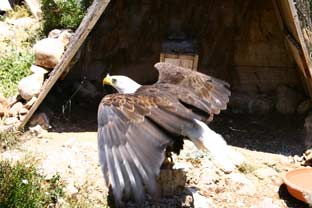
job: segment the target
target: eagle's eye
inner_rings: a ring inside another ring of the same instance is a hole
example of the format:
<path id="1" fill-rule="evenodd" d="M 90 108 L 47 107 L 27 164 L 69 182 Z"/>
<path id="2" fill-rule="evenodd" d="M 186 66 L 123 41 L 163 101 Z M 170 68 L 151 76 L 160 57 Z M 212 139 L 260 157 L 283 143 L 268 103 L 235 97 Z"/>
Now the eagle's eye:
<path id="1" fill-rule="evenodd" d="M 112 77 L 112 82 L 114 85 L 117 81 L 117 79 L 113 78 Z"/>

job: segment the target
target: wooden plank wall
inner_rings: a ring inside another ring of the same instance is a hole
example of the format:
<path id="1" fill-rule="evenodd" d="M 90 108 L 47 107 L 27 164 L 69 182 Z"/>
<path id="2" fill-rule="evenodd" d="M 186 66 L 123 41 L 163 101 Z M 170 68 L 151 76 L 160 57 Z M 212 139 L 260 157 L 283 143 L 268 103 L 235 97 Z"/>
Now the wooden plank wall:
<path id="1" fill-rule="evenodd" d="M 27 123 L 33 114 L 37 109 L 48 93 L 53 86 L 60 77 L 64 72 L 69 70 L 68 68 L 72 59 L 75 55 L 87 37 L 90 32 L 93 28 L 111 0 L 95 0 L 88 10 L 87 14 L 82 21 L 80 25 L 76 31 L 73 38 L 72 38 L 70 43 L 62 57 L 60 62 L 53 70 L 50 74 L 48 79 L 45 82 L 40 93 L 36 102 L 31 108 L 29 112 L 25 118 L 20 124 L 19 128 L 23 128 Z"/>

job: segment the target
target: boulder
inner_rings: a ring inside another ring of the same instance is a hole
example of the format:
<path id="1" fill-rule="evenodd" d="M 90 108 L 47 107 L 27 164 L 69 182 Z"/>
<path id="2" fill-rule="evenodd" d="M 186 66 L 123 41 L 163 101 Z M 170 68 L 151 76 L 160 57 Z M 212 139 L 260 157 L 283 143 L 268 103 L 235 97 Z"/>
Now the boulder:
<path id="1" fill-rule="evenodd" d="M 40 0 L 24 0 L 31 13 L 32 13 L 34 17 L 39 18 L 42 16 L 42 13 Z"/>
<path id="2" fill-rule="evenodd" d="M 69 30 L 63 30 L 65 31 L 61 32 L 58 38 L 65 46 L 70 42 L 70 38 L 72 37 L 73 33 Z"/>
<path id="3" fill-rule="evenodd" d="M 1 92 L 0 95 L 0 102 L 1 104 L 8 105 L 8 102 L 5 97 Z"/>
<path id="4" fill-rule="evenodd" d="M 228 106 L 230 110 L 234 113 L 241 113 L 260 114 L 264 114 L 268 113 L 272 111 L 274 107 L 273 102 L 271 98 L 265 95 L 250 94 L 237 92 L 233 92 Z"/>
<path id="5" fill-rule="evenodd" d="M 14 32 L 11 30 L 9 25 L 3 22 L 0 22 L 0 39 L 6 39 L 10 38 L 14 36 Z"/>
<path id="6" fill-rule="evenodd" d="M 31 75 L 22 79 L 19 83 L 18 86 L 18 91 L 22 98 L 26 100 L 26 101 L 31 100 L 31 98 L 38 95 L 42 86 L 44 78 L 44 75 L 40 73 L 35 73 Z"/>
<path id="7" fill-rule="evenodd" d="M 7 115 L 8 113 L 8 107 L 1 104 L 0 105 L 0 118 Z"/>
<path id="8" fill-rule="evenodd" d="M 4 122 L 5 125 L 11 125 L 17 123 L 19 121 L 17 117 L 9 117 L 5 119 Z"/>
<path id="9" fill-rule="evenodd" d="M 47 74 L 49 71 L 42 67 L 34 65 L 33 64 L 30 68 L 30 69 L 32 73 L 36 73 Z"/>
<path id="10" fill-rule="evenodd" d="M 10 108 L 11 107 L 18 102 L 23 102 L 24 100 L 19 94 L 18 95 L 9 97 L 8 100 Z"/>
<path id="11" fill-rule="evenodd" d="M 30 17 L 23 17 L 16 19 L 12 19 L 8 21 L 8 23 L 13 25 L 18 28 L 30 28 L 38 22 L 34 19 Z"/>
<path id="12" fill-rule="evenodd" d="M 297 109 L 297 113 L 303 115 L 307 114 L 309 110 L 310 108 L 311 110 L 312 104 L 312 103 L 310 99 L 308 99 L 303 101 L 298 105 Z"/>
<path id="13" fill-rule="evenodd" d="M 0 3 L 0 11 L 8 11 L 12 10 L 12 8 L 9 0 L 1 0 Z"/>
<path id="14" fill-rule="evenodd" d="M 304 124 L 305 136 L 305 145 L 307 149 L 311 148 L 312 146 L 312 112 L 311 112 L 306 116 Z"/>
<path id="15" fill-rule="evenodd" d="M 34 45 L 35 57 L 35 63 L 36 65 L 48 68 L 54 68 L 60 61 L 65 47 L 61 40 L 53 38 L 46 38 L 39 41 Z"/>
<path id="16" fill-rule="evenodd" d="M 302 101 L 303 97 L 302 93 L 301 93 L 294 89 L 290 87 L 282 85 L 277 88 L 276 93 L 277 101 L 275 106 L 277 111 L 280 113 L 285 114 L 291 114 L 295 113 L 300 102 Z"/>
<path id="17" fill-rule="evenodd" d="M 19 114 L 24 115 L 28 113 L 30 111 L 24 107 L 22 107 L 19 112 Z"/>
<path id="18" fill-rule="evenodd" d="M 36 102 L 37 98 L 38 97 L 33 97 L 24 105 L 24 109 L 25 108 L 29 110 L 34 103 Z"/>
<path id="19" fill-rule="evenodd" d="M 35 114 L 31 119 L 29 123 L 30 126 L 34 126 L 39 125 L 44 129 L 46 129 L 50 128 L 49 119 L 47 115 L 45 114 L 47 113 L 42 112 L 41 113 Z"/>
<path id="20" fill-rule="evenodd" d="M 18 115 L 19 111 L 23 108 L 23 104 L 20 102 L 15 103 L 11 108 L 10 108 L 8 112 L 9 116 L 14 116 Z"/>
<path id="21" fill-rule="evenodd" d="M 54 29 L 50 31 L 48 35 L 48 38 L 58 38 L 62 32 L 62 30 L 58 29 Z"/>

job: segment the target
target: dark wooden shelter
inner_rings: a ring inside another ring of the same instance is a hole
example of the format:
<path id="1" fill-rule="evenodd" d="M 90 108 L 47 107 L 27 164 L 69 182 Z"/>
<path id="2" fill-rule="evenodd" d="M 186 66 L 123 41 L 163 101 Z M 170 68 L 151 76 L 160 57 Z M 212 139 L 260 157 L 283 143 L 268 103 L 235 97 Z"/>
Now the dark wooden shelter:
<path id="1" fill-rule="evenodd" d="M 106 73 L 126 75 L 143 84 L 153 83 L 157 78 L 157 73 L 152 66 L 159 61 L 164 41 L 171 40 L 196 41 L 196 52 L 198 56 L 197 70 L 212 75 L 230 82 L 232 90 L 251 93 L 269 93 L 282 84 L 303 87 L 308 95 L 312 96 L 311 61 L 293 0 L 197 0 L 193 1 L 183 0 L 95 0 L 71 41 L 61 61 L 50 74 L 36 103 L 21 125 L 24 126 L 59 78 L 66 76 L 65 81 L 72 81 L 86 79 L 99 84 Z"/>

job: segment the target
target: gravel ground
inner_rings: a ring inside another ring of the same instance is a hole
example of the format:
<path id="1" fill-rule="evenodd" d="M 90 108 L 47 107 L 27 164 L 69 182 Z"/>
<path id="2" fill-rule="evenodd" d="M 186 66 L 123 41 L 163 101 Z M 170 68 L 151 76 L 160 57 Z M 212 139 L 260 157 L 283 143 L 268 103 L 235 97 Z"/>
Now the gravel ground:
<path id="1" fill-rule="evenodd" d="M 230 144 L 237 144 L 242 147 L 230 147 L 242 154 L 245 158 L 245 163 L 232 173 L 226 175 L 211 162 L 209 155 L 198 152 L 191 142 L 185 142 L 184 149 L 179 156 L 174 155 L 175 169 L 182 169 L 186 179 L 182 192 L 174 192 L 157 202 L 146 201 L 145 207 L 195 207 L 232 207 L 307 207 L 306 205 L 292 198 L 282 184 L 282 177 L 287 171 L 300 166 L 299 162 L 295 161 L 295 154 L 300 153 L 301 143 L 293 141 L 299 134 L 293 131 L 303 131 L 297 127 L 298 123 L 290 122 L 296 125 L 281 124 L 285 119 L 277 123 L 271 118 L 272 124 L 279 125 L 282 129 L 273 126 L 263 125 L 269 122 L 265 119 L 260 119 L 253 117 L 239 117 L 241 123 L 237 123 L 236 117 L 232 115 L 224 115 L 217 119 L 211 126 L 219 132 L 223 134 Z M 38 162 L 38 169 L 48 178 L 58 172 L 67 185 L 65 190 L 68 196 L 85 200 L 94 207 L 102 207 L 107 205 L 107 191 L 98 165 L 96 132 L 44 132 L 39 137 L 32 137 L 15 149 L 1 153 L 1 158 L 16 160 L 29 156 L 34 157 Z M 175 178 L 177 170 L 170 174 Z M 162 185 L 168 188 L 165 181 Z M 130 203 L 127 207 L 135 207 Z M 227 123 L 223 124 L 226 119 Z"/>

